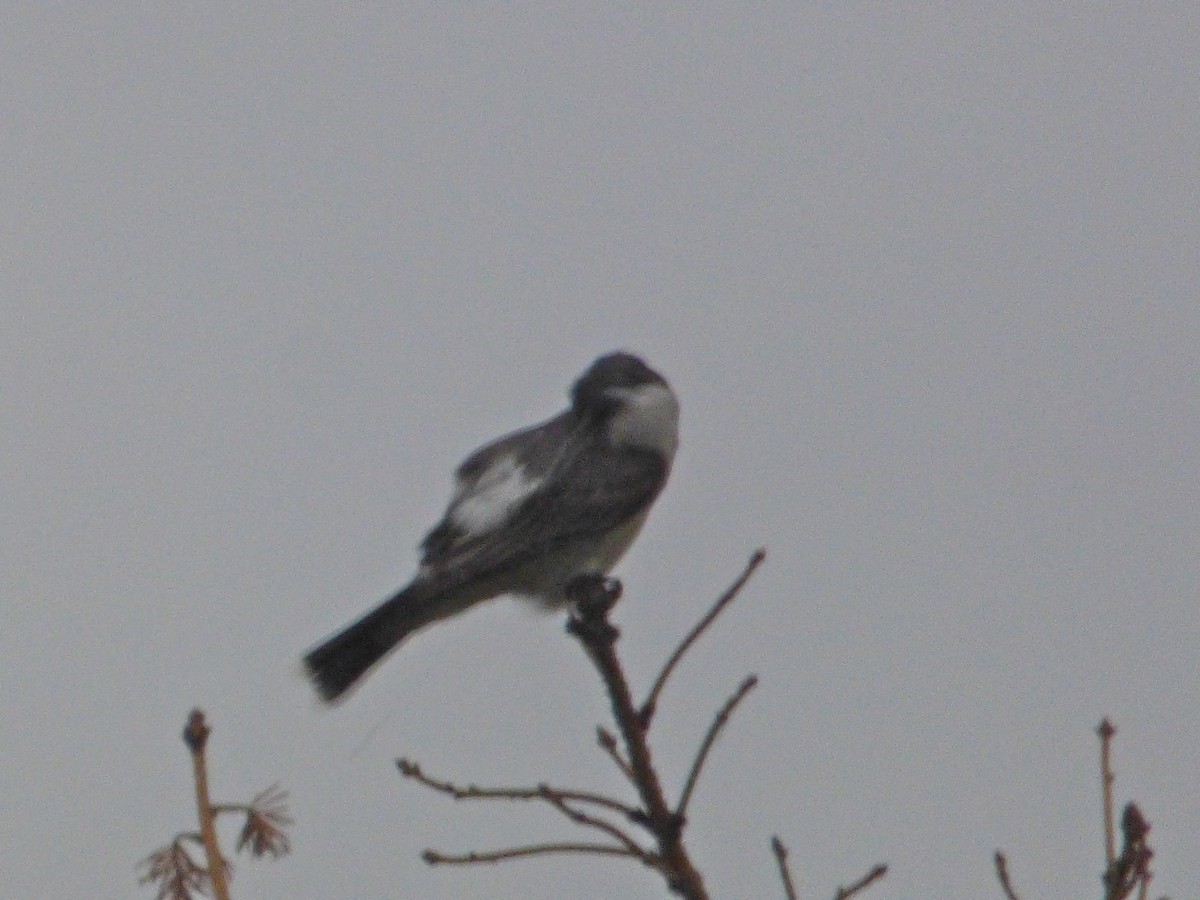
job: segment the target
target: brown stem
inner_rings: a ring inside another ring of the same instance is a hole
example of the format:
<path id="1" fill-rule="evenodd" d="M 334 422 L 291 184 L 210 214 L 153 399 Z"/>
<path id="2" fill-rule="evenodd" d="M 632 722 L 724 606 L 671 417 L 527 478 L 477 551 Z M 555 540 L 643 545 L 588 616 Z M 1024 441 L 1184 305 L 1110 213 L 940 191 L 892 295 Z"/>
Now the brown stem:
<path id="1" fill-rule="evenodd" d="M 195 708 L 191 713 L 183 733 L 183 738 L 192 755 L 197 803 L 201 835 L 206 854 L 208 873 L 215 900 L 230 900 L 225 862 L 221 854 L 215 827 L 213 809 L 209 796 L 205 756 L 206 741 L 211 731 L 201 710 Z"/>
<path id="2" fill-rule="evenodd" d="M 620 595 L 619 584 L 600 578 L 577 579 L 573 589 L 576 599 L 576 610 L 568 624 L 568 630 L 580 640 L 604 682 L 611 701 L 614 717 L 626 746 L 626 754 L 645 812 L 648 826 L 655 836 L 670 890 L 690 900 L 709 900 L 702 877 L 689 858 L 682 840 L 683 821 L 670 810 L 654 767 L 642 718 L 635 707 L 629 686 L 615 651 L 618 632 L 608 621 L 608 613 Z"/>
<path id="3" fill-rule="evenodd" d="M 1113 786 L 1115 778 L 1111 765 L 1111 744 L 1117 730 L 1106 716 L 1095 731 L 1101 740 L 1101 767 L 1106 858 L 1106 867 L 1110 870 L 1116 859 L 1116 852 L 1113 793 Z"/>

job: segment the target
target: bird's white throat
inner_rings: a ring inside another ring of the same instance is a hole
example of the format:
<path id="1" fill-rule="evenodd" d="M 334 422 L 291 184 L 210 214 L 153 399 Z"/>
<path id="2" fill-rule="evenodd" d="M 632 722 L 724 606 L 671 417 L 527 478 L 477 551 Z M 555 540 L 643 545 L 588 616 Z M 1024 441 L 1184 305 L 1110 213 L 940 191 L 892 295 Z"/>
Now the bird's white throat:
<path id="1" fill-rule="evenodd" d="M 663 384 L 647 384 L 632 388 L 615 388 L 606 392 L 620 400 L 621 406 L 609 423 L 609 437 L 614 444 L 640 447 L 656 451 L 664 455 L 669 463 L 673 458 L 678 445 L 679 404 L 676 397 L 669 387 Z"/>

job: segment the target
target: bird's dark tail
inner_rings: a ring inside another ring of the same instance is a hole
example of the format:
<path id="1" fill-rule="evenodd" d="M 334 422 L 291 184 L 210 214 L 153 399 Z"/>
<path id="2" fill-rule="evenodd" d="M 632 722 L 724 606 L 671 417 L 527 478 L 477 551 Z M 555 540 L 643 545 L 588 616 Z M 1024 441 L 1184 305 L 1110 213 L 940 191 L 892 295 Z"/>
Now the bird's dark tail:
<path id="1" fill-rule="evenodd" d="M 362 618 L 310 650 L 304 657 L 305 670 L 323 700 L 330 703 L 336 701 L 375 665 L 414 631 L 448 614 L 423 585 L 418 583 L 409 586 L 377 607 Z"/>

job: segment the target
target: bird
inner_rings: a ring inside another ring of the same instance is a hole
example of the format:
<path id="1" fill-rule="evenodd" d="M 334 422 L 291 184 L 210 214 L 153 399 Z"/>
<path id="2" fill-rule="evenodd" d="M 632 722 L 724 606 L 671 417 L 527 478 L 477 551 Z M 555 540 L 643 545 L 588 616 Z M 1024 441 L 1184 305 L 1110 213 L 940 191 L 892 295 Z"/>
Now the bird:
<path id="1" fill-rule="evenodd" d="M 578 576 L 607 575 L 634 541 L 668 479 L 679 442 L 679 401 L 665 378 L 632 353 L 619 351 L 600 356 L 572 383 L 567 409 L 543 422 L 505 435 L 473 451 L 455 471 L 453 495 L 442 519 L 423 537 L 419 567 L 411 582 L 356 621 L 310 649 L 302 661 L 321 700 L 333 704 L 414 632 L 500 595 L 515 594 L 551 610 L 569 606 L 568 587 Z"/>

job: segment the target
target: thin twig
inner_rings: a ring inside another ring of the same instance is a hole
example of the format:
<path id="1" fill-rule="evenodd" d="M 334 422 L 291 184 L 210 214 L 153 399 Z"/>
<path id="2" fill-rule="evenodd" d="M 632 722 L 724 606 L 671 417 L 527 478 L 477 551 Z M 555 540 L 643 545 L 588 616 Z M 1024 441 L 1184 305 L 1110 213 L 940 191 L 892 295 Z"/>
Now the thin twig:
<path id="1" fill-rule="evenodd" d="M 1111 742 L 1116 733 L 1115 727 L 1106 716 L 1097 727 L 1096 732 L 1101 741 L 1101 768 L 1106 858 L 1106 867 L 1111 869 L 1117 857 L 1116 852 L 1113 789 L 1115 778 L 1111 765 Z"/>
<path id="2" fill-rule="evenodd" d="M 653 868 L 661 868 L 661 862 L 657 856 L 643 847 L 621 828 L 602 818 L 586 813 L 571 806 L 563 796 L 546 787 L 543 798 L 574 823 L 599 830 L 614 838 L 647 866 Z"/>
<path id="3" fill-rule="evenodd" d="M 600 747 L 607 753 L 624 776 L 632 783 L 635 779 L 627 761 L 621 756 L 615 736 L 602 726 L 597 726 L 597 741 Z"/>
<path id="4" fill-rule="evenodd" d="M 586 803 L 603 807 L 620 813 L 631 821 L 640 822 L 642 817 L 640 811 L 624 803 L 608 797 L 590 792 L 564 790 L 543 785 L 539 785 L 538 791 L 544 794 L 549 801 L 557 803 L 559 801 Z"/>
<path id="5" fill-rule="evenodd" d="M 686 818 L 687 808 L 707 757 L 718 736 L 728 721 L 735 708 L 758 683 L 757 675 L 749 675 L 741 684 L 716 715 L 707 732 L 697 754 L 687 778 L 675 813 L 681 820 Z"/>
<path id="6" fill-rule="evenodd" d="M 1021 900 L 1012 884 L 1008 870 L 1006 855 L 1001 851 L 997 850 L 994 857 L 995 868 L 997 877 L 1007 900 Z"/>
<path id="7" fill-rule="evenodd" d="M 641 706 L 639 714 L 644 728 L 648 728 L 656 711 L 659 697 L 673 671 L 689 648 L 712 623 L 723 610 L 740 592 L 758 567 L 764 561 L 766 553 L 765 548 L 760 548 L 752 556 L 749 562 L 741 574 L 734 582 L 718 599 L 706 614 L 680 643 L 669 658 L 656 679 L 647 698 Z"/>
<path id="8" fill-rule="evenodd" d="M 625 803 L 603 795 L 589 792 L 560 789 L 543 784 L 533 788 L 515 787 L 484 788 L 473 785 L 462 787 L 451 782 L 438 780 L 426 775 L 418 764 L 406 759 L 397 759 L 397 766 L 402 774 L 433 790 L 450 796 L 457 800 L 487 800 L 491 799 L 512 800 L 546 800 L 554 797 L 568 801 L 594 804 L 620 813 L 632 821 L 641 821 L 639 811 Z"/>
<path id="9" fill-rule="evenodd" d="M 786 900 L 798 900 L 798 896 L 794 886 L 787 860 L 787 849 L 778 836 L 773 836 L 771 844 L 777 863 L 786 894 Z"/>
<path id="10" fill-rule="evenodd" d="M 848 887 L 838 889 L 833 900 L 845 900 L 857 894 L 873 883 L 886 875 L 889 867 L 885 864 L 879 864 L 866 874 L 858 881 Z"/>
<path id="11" fill-rule="evenodd" d="M 500 862 L 506 860 L 538 855 L 570 853 L 583 853 L 635 857 L 626 848 L 602 844 L 580 843 L 546 843 L 486 852 L 474 852 L 462 854 L 446 854 L 432 850 L 425 850 L 422 854 L 422 858 L 428 865 L 459 865 Z"/>
<path id="12" fill-rule="evenodd" d="M 645 817 L 628 805 L 603 795 L 587 792 L 555 789 L 543 783 L 533 788 L 483 788 L 473 785 L 464 787 L 427 776 L 418 764 L 406 759 L 399 759 L 396 764 L 403 775 L 437 792 L 445 794 L 456 800 L 540 800 L 547 803 L 574 823 L 596 829 L 617 840 L 627 854 L 635 857 L 650 868 L 661 868 L 660 860 L 621 828 L 602 818 L 573 807 L 571 803 L 591 804 L 618 812 L 634 823 L 645 826 Z M 594 845 L 556 844 L 536 845 L 536 849 L 520 848 L 484 853 L 448 855 L 429 849 L 425 854 L 427 861 L 433 860 L 466 863 L 471 861 L 490 862 L 547 852 L 565 852 L 562 847 L 570 847 L 572 852 L 582 852 L 582 848 Z"/>

